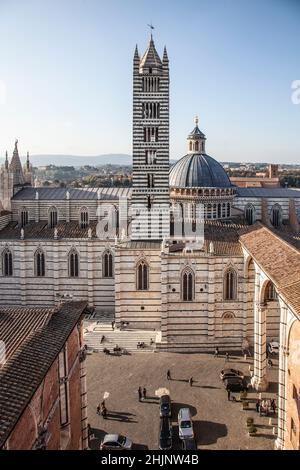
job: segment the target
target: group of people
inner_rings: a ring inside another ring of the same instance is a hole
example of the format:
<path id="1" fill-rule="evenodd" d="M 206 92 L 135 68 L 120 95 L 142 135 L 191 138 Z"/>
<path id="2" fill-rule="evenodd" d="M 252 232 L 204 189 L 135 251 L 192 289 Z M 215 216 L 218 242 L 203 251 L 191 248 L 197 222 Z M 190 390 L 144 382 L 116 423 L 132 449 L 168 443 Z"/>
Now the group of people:
<path id="1" fill-rule="evenodd" d="M 171 374 L 170 370 L 167 370 L 167 375 L 166 373 L 167 380 L 172 380 Z M 192 387 L 194 382 L 196 381 L 192 378 L 194 377 L 190 377 L 188 380 L 190 386 Z"/>
<path id="2" fill-rule="evenodd" d="M 219 348 L 220 347 L 216 346 L 214 354 L 214 358 L 220 357 L 219 356 Z M 225 354 L 225 361 L 228 362 L 230 358 L 229 359 L 229 354 L 227 351 Z"/>
<path id="3" fill-rule="evenodd" d="M 138 391 L 139 402 L 140 401 L 145 400 L 147 397 L 147 392 L 145 387 L 141 388 L 141 386 L 139 386 Z"/>
<path id="4" fill-rule="evenodd" d="M 275 415 L 276 412 L 276 404 L 275 399 L 267 400 L 269 399 L 258 399 L 256 402 L 256 411 L 261 414 L 264 413 L 268 414 L 269 410 L 270 407 Z"/>
<path id="5" fill-rule="evenodd" d="M 105 420 L 107 417 L 107 409 L 105 405 L 105 401 L 103 400 L 97 407 L 97 414 L 102 416 Z"/>

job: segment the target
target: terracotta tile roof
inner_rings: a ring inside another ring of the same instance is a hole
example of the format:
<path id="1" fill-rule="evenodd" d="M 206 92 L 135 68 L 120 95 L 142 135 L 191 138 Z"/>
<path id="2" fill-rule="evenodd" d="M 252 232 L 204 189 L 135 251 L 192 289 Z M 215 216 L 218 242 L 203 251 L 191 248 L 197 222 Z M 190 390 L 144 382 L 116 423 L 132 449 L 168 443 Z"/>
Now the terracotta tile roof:
<path id="1" fill-rule="evenodd" d="M 253 257 L 263 270 L 270 278 L 288 303 L 295 308 L 295 313 L 300 314 L 300 292 L 299 288 L 300 284 L 300 252 L 297 248 L 281 238 L 276 233 L 259 223 L 257 223 L 241 233 L 240 238 L 242 244 Z"/>
<path id="2" fill-rule="evenodd" d="M 6 440 L 39 386 L 79 320 L 83 316 L 87 303 L 83 301 L 64 303 L 57 312 L 49 308 L 47 317 L 47 309 L 23 309 L 31 318 L 32 330 L 25 339 L 30 320 L 25 324 L 26 331 L 22 331 L 22 317 L 20 308 L 15 308 L 15 319 L 12 323 L 12 327 L 8 327 L 9 319 L 14 317 L 14 309 L 2 309 L 0 315 L 6 315 L 6 319 L 0 323 L 0 337 L 15 336 L 24 340 L 10 338 L 9 343 L 15 345 L 19 342 L 19 346 L 0 370 L 0 449 Z M 11 328 L 19 324 L 15 331 Z M 41 316 L 38 322 L 36 316 Z M 9 328 L 9 333 L 5 330 Z"/>
<path id="3" fill-rule="evenodd" d="M 31 222 L 24 227 L 24 239 L 54 239 L 54 228 L 49 228 L 47 221 L 42 221 L 38 222 Z M 58 239 L 63 238 L 88 238 L 88 228 L 81 228 L 77 221 L 66 222 L 62 221 L 57 224 L 58 235 Z M 20 239 L 21 229 L 19 223 L 15 221 L 6 225 L 0 232 L 0 239 Z M 88 227 L 92 228 L 92 237 L 96 237 L 96 231 L 97 221 L 91 221 Z"/>

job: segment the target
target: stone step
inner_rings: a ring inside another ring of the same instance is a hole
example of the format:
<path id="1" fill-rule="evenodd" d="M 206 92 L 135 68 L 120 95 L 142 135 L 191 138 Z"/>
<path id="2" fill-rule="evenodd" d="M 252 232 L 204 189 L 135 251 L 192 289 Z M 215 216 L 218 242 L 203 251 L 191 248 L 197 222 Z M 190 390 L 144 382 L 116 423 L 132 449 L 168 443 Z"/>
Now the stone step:
<path id="1" fill-rule="evenodd" d="M 129 330 L 105 329 L 95 324 L 94 329 L 90 329 L 84 333 L 84 340 L 89 350 L 101 351 L 105 348 L 112 350 L 115 344 L 129 352 L 151 352 L 155 350 L 156 344 L 150 345 L 150 340 L 156 341 L 157 332 L 150 331 Z M 145 348 L 137 348 L 137 342 L 145 342 Z M 104 339 L 102 341 L 103 335 Z"/>

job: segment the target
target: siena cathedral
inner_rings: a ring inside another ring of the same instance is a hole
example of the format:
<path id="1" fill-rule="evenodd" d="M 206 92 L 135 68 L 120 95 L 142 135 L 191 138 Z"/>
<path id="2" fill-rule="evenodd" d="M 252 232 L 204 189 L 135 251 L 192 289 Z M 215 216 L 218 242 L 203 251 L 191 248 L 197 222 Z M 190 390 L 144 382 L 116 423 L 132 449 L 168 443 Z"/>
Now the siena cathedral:
<path id="1" fill-rule="evenodd" d="M 270 186 L 244 187 L 234 185 L 221 164 L 207 153 L 208 145 L 197 119 L 187 138 L 187 153 L 170 168 L 169 155 L 169 62 L 166 47 L 161 56 L 157 53 L 152 36 L 147 49 L 141 57 L 136 47 L 133 60 L 133 171 L 132 188 L 62 188 L 34 186 L 32 166 L 28 156 L 24 168 L 20 162 L 17 140 L 10 160 L 7 155 L 0 173 L 0 306 L 22 306 L 31 307 L 54 306 L 63 295 L 76 300 L 84 299 L 99 316 L 109 314 L 115 321 L 116 328 L 155 331 L 157 351 L 184 352 L 208 352 L 218 348 L 230 351 L 241 351 L 245 344 L 254 350 L 254 386 L 259 390 L 266 390 L 268 383 L 266 360 L 266 343 L 275 337 L 280 343 L 279 362 L 278 435 L 277 448 L 292 447 L 291 437 L 285 438 L 284 434 L 295 410 L 289 403 L 292 385 L 300 395 L 300 224 L 300 190 Z"/>

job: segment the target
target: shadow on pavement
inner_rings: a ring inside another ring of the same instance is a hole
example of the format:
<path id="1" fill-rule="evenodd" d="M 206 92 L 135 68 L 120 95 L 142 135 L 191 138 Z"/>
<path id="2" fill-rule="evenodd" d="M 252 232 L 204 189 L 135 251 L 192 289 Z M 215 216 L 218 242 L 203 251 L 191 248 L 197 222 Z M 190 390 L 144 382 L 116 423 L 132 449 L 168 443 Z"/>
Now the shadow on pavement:
<path id="1" fill-rule="evenodd" d="M 224 437 L 228 434 L 228 430 L 226 425 L 224 424 L 208 421 L 193 421 L 194 428 L 195 438 L 198 444 L 206 445 L 216 443 L 219 438 Z"/>

